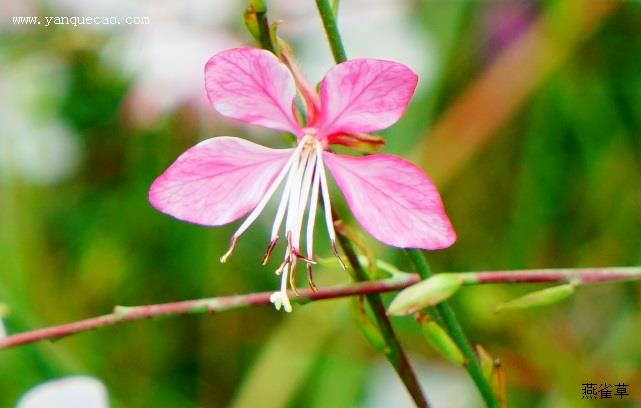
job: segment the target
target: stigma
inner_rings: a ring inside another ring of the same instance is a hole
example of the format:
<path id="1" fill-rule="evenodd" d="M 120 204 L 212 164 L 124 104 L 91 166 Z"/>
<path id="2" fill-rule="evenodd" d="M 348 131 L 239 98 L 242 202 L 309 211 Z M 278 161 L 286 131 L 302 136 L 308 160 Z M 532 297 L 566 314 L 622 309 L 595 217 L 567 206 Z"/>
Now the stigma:
<path id="1" fill-rule="evenodd" d="M 318 204 L 321 199 L 325 222 L 332 250 L 342 266 L 345 267 L 336 250 L 336 236 L 333 223 L 328 184 L 322 155 L 324 150 L 321 142 L 314 137 L 311 132 L 302 137 L 287 162 L 262 197 L 256 206 L 232 236 L 229 250 L 219 259 L 224 263 L 232 253 L 239 238 L 259 216 L 281 185 L 283 186 L 271 231 L 270 241 L 262 261 L 263 266 L 267 263 L 282 235 L 285 242 L 285 249 L 281 263 L 274 273 L 281 278 L 280 289 L 272 294 L 270 298 L 276 309 L 291 312 L 292 308 L 288 293 L 288 287 L 297 295 L 296 280 L 296 267 L 299 262 L 305 263 L 309 285 L 312 290 L 316 290 L 312 275 L 312 267 L 315 263 L 313 250 L 314 230 Z M 305 254 L 300 250 L 304 231 Z"/>

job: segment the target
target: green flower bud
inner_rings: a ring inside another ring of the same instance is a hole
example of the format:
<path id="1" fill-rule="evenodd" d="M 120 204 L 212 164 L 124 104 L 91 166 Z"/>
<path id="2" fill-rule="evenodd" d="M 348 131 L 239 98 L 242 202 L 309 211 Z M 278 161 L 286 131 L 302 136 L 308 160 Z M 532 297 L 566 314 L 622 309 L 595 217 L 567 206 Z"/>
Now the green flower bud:
<path id="1" fill-rule="evenodd" d="M 568 297 L 574 293 L 576 287 L 572 284 L 566 284 L 562 285 L 556 286 L 533 292 L 497 306 L 496 311 L 497 312 L 504 310 L 512 310 L 549 305 L 560 301 Z"/>
<path id="2" fill-rule="evenodd" d="M 260 13 L 264 13 L 267 11 L 266 8 L 265 2 L 262 0 L 250 0 L 250 4 L 251 6 L 256 12 Z"/>
<path id="3" fill-rule="evenodd" d="M 423 334 L 428 343 L 445 358 L 456 365 L 463 366 L 466 362 L 464 355 L 456 344 L 445 330 L 427 316 L 421 313 L 417 313 L 416 319 L 420 326 Z"/>
<path id="4" fill-rule="evenodd" d="M 369 318 L 366 313 L 362 298 L 354 297 L 351 304 L 354 317 L 359 328 L 368 342 L 377 350 L 385 354 L 390 352 L 384 337 L 379 329 Z"/>
<path id="5" fill-rule="evenodd" d="M 407 288 L 400 292 L 394 299 L 388 308 L 388 315 L 407 315 L 436 304 L 452 296 L 463 285 L 463 279 L 457 274 L 443 273 L 431 277 Z"/>
<path id="6" fill-rule="evenodd" d="M 244 16 L 244 22 L 248 30 L 255 40 L 259 41 L 260 37 L 260 31 L 257 17 L 256 13 L 256 9 L 251 6 L 246 9 Z"/>
<path id="7" fill-rule="evenodd" d="M 489 353 L 488 353 L 481 345 L 477 344 L 475 345 L 476 353 L 481 369 L 482 373 L 486 380 L 490 381 L 492 377 L 494 366 L 494 361 Z"/>

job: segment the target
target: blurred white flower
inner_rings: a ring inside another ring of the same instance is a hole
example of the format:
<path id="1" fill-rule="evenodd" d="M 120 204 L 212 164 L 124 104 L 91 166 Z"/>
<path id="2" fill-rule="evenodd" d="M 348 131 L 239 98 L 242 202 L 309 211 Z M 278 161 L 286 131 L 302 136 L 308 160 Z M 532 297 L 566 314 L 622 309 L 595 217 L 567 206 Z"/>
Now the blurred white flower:
<path id="1" fill-rule="evenodd" d="M 150 17 L 151 24 L 147 25 L 132 26 L 118 54 L 111 52 L 114 61 L 122 66 L 127 74 L 136 78 L 136 83 L 130 95 L 130 100 L 134 118 L 143 123 L 148 123 L 156 119 L 158 115 L 184 104 L 190 104 L 197 108 L 210 110 L 204 89 L 203 71 L 205 63 L 213 54 L 226 48 L 240 44 L 226 28 L 226 23 L 234 16 L 241 17 L 242 5 L 238 3 L 220 0 L 200 0 L 187 2 L 161 1 L 156 0 L 148 3 L 146 15 Z"/>
<path id="2" fill-rule="evenodd" d="M 107 390 L 103 384 L 98 380 L 94 378 L 85 376 L 77 376 L 53 380 L 43 383 L 29 390 L 19 401 L 16 408 L 108 408 L 109 406 Z"/>
<path id="3" fill-rule="evenodd" d="M 173 22 L 166 22 L 159 26 L 144 26 L 130 34 L 121 50 L 113 58 L 124 70 L 126 74 L 135 78 L 135 84 L 128 99 L 133 110 L 134 118 L 143 123 L 151 122 L 159 115 L 186 103 L 201 109 L 209 107 L 204 88 L 203 72 L 206 61 L 216 52 L 230 47 L 234 42 L 233 38 L 225 32 L 212 32 L 191 27 L 186 29 L 184 25 Z"/>
<path id="4" fill-rule="evenodd" d="M 7 333 L 2 320 L 0 317 L 0 339 L 7 337 Z"/>
<path id="5" fill-rule="evenodd" d="M 70 15 L 115 16 L 120 18 L 131 17 L 148 17 L 150 23 L 145 25 L 128 25 L 124 24 L 107 26 L 96 25 L 84 26 L 78 29 L 108 31 L 109 37 L 103 51 L 106 59 L 115 66 L 121 68 L 124 74 L 135 79 L 127 104 L 131 109 L 133 118 L 138 123 L 149 124 L 162 114 L 187 103 L 201 109 L 209 109 L 204 89 L 203 71 L 206 61 L 215 53 L 229 47 L 240 45 L 240 40 L 236 40 L 226 26 L 233 16 L 240 21 L 244 4 L 226 0 L 193 0 L 185 3 L 172 0 L 97 0 L 92 1 L 76 0 L 48 0 L 58 12 Z"/>
<path id="6" fill-rule="evenodd" d="M 44 55 L 33 55 L 15 62 L 1 61 L 5 73 L 0 79 L 0 95 L 4 96 L 0 113 L 0 174 L 8 174 L 36 184 L 51 184 L 61 181 L 74 172 L 80 160 L 80 149 L 74 135 L 57 116 L 55 101 L 60 97 L 65 85 L 64 67 L 51 57 Z"/>
<path id="7" fill-rule="evenodd" d="M 484 405 L 479 393 L 464 369 L 456 366 L 424 361 L 414 356 L 410 359 L 419 381 L 430 402 L 430 406 L 437 408 L 468 408 L 483 407 Z M 401 408 L 415 406 L 410 396 L 395 372 L 386 361 L 379 361 L 371 372 L 366 384 L 365 399 L 360 408 L 386 408 L 390 407 Z"/>
<path id="8" fill-rule="evenodd" d="M 28 24 L 14 24 L 11 17 L 30 16 L 36 15 L 34 5 L 29 2 L 22 0 L 3 0 L 0 4 L 0 22 L 0 30 L 5 30 L 9 32 L 18 31 L 23 31 L 30 28 Z"/>
<path id="9" fill-rule="evenodd" d="M 217 26 L 226 22 L 231 12 L 242 10 L 243 3 L 233 2 L 222 0 L 193 0 L 189 2 L 177 2 L 173 0 L 93 0 L 89 1 L 81 0 L 46 0 L 60 15 L 73 16 L 112 16 L 120 18 L 131 17 L 150 17 L 152 26 L 168 22 L 180 22 L 186 25 L 191 24 L 203 27 Z M 128 26 L 122 25 L 109 25 L 103 26 L 97 25 L 85 26 L 90 29 L 115 31 L 122 31 L 135 26 Z"/>

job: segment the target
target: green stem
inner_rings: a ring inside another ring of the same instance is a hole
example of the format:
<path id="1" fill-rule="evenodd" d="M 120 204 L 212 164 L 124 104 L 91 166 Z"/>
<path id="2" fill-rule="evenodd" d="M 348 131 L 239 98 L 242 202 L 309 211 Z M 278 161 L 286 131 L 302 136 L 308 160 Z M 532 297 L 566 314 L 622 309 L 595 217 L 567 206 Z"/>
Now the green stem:
<path id="1" fill-rule="evenodd" d="M 328 0 L 316 0 L 317 6 L 325 31 L 334 59 L 336 63 L 341 63 L 347 60 L 347 57 L 338 28 L 334 12 Z"/>
<path id="2" fill-rule="evenodd" d="M 273 43 L 268 20 L 267 17 L 267 10 L 264 1 L 260 0 L 254 0 L 250 2 L 250 3 L 253 8 L 256 15 L 256 19 L 258 24 L 260 38 L 259 39 L 261 48 L 268 50 L 275 53 L 275 48 Z"/>
<path id="3" fill-rule="evenodd" d="M 376 320 L 377 325 L 388 347 L 388 351 L 386 356 L 394 368 L 412 397 L 417 407 L 428 407 L 429 405 L 423 393 L 405 352 L 398 340 L 386 313 L 386 309 L 379 294 L 368 294 L 365 297 L 372 310 Z M 371 280 L 359 261 L 352 242 L 343 235 L 338 233 L 338 240 L 352 268 L 354 276 L 357 281 L 364 282 Z"/>
<path id="4" fill-rule="evenodd" d="M 335 20 L 336 19 L 338 18 L 338 13 L 340 2 L 340 0 L 333 0 L 332 3 L 332 9 Z"/>
<path id="5" fill-rule="evenodd" d="M 475 383 L 488 407 L 493 408 L 498 408 L 499 406 L 491 387 L 483 375 L 481 368 L 475 353 L 462 328 L 453 310 L 446 301 L 434 306 L 442 317 L 446 328 L 452 338 L 464 354 L 468 362 L 465 367 L 471 377 Z M 422 279 L 426 279 L 433 275 L 433 274 L 421 250 L 411 249 L 407 252 L 419 275 Z"/>
<path id="6" fill-rule="evenodd" d="M 429 405 L 405 352 L 399 342 L 387 316 L 385 307 L 379 295 L 374 294 L 365 296 L 374 314 L 378 326 L 389 349 L 386 356 L 395 369 L 418 407 L 428 407 Z M 346 61 L 347 57 L 337 25 L 336 18 L 337 10 L 333 9 L 328 0 L 315 0 L 324 28 L 336 64 Z M 338 240 L 352 267 L 356 281 L 368 281 L 369 277 L 360 263 L 351 241 L 342 234 L 338 234 Z M 337 8 L 338 2 L 333 3 Z"/>

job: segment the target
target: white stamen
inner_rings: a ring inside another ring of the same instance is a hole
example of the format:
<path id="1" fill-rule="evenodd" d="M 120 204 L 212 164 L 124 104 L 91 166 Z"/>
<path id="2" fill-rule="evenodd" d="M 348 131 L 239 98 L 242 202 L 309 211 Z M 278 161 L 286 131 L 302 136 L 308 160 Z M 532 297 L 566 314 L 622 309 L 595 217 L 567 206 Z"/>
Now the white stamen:
<path id="1" fill-rule="evenodd" d="M 322 157 L 323 149 L 321 144 L 311 135 L 307 135 L 301 140 L 288 161 L 275 180 L 265 193 L 256 207 L 239 228 L 232 238 L 232 250 L 237 239 L 255 220 L 262 211 L 271 197 L 282 182 L 286 178 L 272 228 L 270 245 L 263 260 L 265 263 L 275 244 L 284 220 L 285 226 L 285 235 L 287 239 L 284 257 L 280 265 L 274 272 L 281 277 L 280 290 L 270 295 L 270 300 L 277 310 L 283 309 L 287 312 L 291 312 L 292 308 L 287 291 L 288 285 L 295 289 L 296 266 L 298 258 L 304 258 L 308 263 L 308 279 L 313 289 L 314 287 L 309 276 L 313 255 L 314 228 L 317 209 L 320 195 L 322 197 L 328 234 L 334 249 L 336 237 L 333 223 L 327 178 Z M 306 209 L 308 213 L 306 228 L 306 243 L 307 259 L 298 252 Z"/>
<path id="2" fill-rule="evenodd" d="M 336 238 L 331 211 L 331 206 L 328 186 L 327 179 L 325 172 L 324 164 L 322 158 L 322 149 L 319 143 L 318 145 L 317 143 L 316 148 L 318 156 L 319 168 L 320 172 L 321 190 L 324 206 L 325 218 L 329 236 L 332 243 L 334 245 Z"/>
<path id="3" fill-rule="evenodd" d="M 298 215 L 294 229 L 294 234 L 292 239 L 297 248 L 300 240 L 300 235 L 302 228 L 302 224 L 305 212 L 305 208 L 308 200 L 312 182 L 312 175 L 313 175 L 317 159 L 315 152 L 312 153 L 306 164 L 301 187 L 302 189 L 299 202 Z"/>
<path id="4" fill-rule="evenodd" d="M 233 235 L 234 238 L 238 238 L 241 234 L 245 232 L 261 213 L 269 200 L 280 184 L 292 165 L 295 159 L 299 157 L 302 148 L 302 144 L 299 144 L 292 155 L 274 181 L 263 196 L 257 205 L 247 218 L 244 221 L 238 229 Z"/>
<path id="5" fill-rule="evenodd" d="M 272 228 L 271 237 L 271 241 L 274 241 L 278 236 L 278 232 L 281 226 L 289 200 L 290 191 L 291 191 L 295 176 L 295 171 L 289 171 L 286 183 L 284 188 L 282 194 L 278 207 L 274 222 Z"/>
<path id="6" fill-rule="evenodd" d="M 320 171 L 319 164 L 320 160 L 316 156 L 316 161 L 314 164 L 314 172 L 311 190 L 311 197 L 309 205 L 307 225 L 306 228 L 306 236 L 307 256 L 309 259 L 313 259 L 313 245 L 314 229 L 320 184 Z"/>
<path id="7" fill-rule="evenodd" d="M 305 151 L 299 165 L 292 167 L 291 172 L 294 173 L 294 179 L 290 191 L 287 209 L 287 215 L 285 223 L 286 235 L 288 232 L 292 234 L 292 239 L 295 235 L 296 220 L 299 218 L 299 205 L 303 172 L 305 166 L 309 157 L 309 151 Z M 296 249 L 298 246 L 298 242 L 292 241 Z M 304 142 L 300 143 L 304 145 Z"/>

